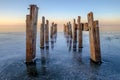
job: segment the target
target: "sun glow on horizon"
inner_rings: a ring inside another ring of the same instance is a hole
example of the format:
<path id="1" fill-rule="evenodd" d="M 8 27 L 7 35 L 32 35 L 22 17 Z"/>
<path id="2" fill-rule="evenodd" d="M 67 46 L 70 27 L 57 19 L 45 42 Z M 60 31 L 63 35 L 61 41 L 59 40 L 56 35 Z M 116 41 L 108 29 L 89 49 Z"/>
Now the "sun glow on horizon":
<path id="1" fill-rule="evenodd" d="M 112 0 L 108 2 L 109 1 L 99 0 L 101 1 L 92 0 L 94 1 L 82 0 L 70 1 L 68 0 L 62 0 L 58 1 L 54 0 L 51 1 L 47 0 L 46 1 L 40 0 L 34 0 L 36 1 L 29 0 L 31 1 L 27 0 L 20 1 L 18 0 L 10 0 L 12 1 L 6 0 L 1 0 L 0 3 L 0 26 L 0 31 L 2 31 L 3 27 L 4 26 L 11 25 L 9 26 L 21 25 L 25 27 L 26 21 L 26 15 L 30 12 L 27 9 L 31 3 L 34 4 L 38 5 L 39 9 L 38 18 L 38 24 L 40 27 L 42 16 L 46 16 L 44 17 L 49 20 L 50 23 L 49 23 L 51 27 L 51 23 L 54 22 L 58 24 L 58 31 L 62 31 L 63 27 L 62 26 L 68 22 L 71 21 L 71 23 L 73 23 L 73 19 L 77 19 L 77 16 L 81 16 L 81 22 L 87 22 L 87 13 L 88 15 L 89 11 L 93 11 L 94 15 L 94 19 L 99 21 L 100 26 L 119 26 L 120 24 L 120 9 L 119 11 L 120 4 L 119 6 L 120 1 L 112 1 Z M 16 26 L 15 29 L 16 30 L 17 30 Z M 7 26 L 6 28 L 3 29 L 7 29 Z M 19 27 L 18 30 L 20 29 Z M 69 3 L 67 2 L 69 1 Z M 76 21 L 77 23 L 77 20 Z M 24 28 L 23 29 L 24 31 Z"/>

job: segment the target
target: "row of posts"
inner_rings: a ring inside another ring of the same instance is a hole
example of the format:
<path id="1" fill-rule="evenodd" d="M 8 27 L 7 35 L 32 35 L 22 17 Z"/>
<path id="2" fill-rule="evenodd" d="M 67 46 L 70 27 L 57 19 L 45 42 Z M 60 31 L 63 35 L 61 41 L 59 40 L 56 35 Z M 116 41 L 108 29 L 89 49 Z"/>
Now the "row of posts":
<path id="1" fill-rule="evenodd" d="M 46 48 L 49 48 L 49 21 L 47 19 L 45 24 L 45 17 L 43 15 L 42 20 L 42 21 L 40 29 L 40 48 L 42 48 L 43 49 L 46 45 Z M 57 34 L 57 23 L 56 25 L 53 21 L 52 24 L 50 28 L 50 38 L 52 39 L 54 36 L 55 35 Z M 45 44 L 44 45 L 44 43 L 45 43 Z"/>
<path id="2" fill-rule="evenodd" d="M 87 18 L 88 16 L 88 23 L 81 23 L 81 17 L 79 16 L 78 15 L 77 24 L 76 21 L 77 20 L 73 19 L 73 27 L 72 29 L 71 22 L 69 22 L 66 24 L 64 24 L 64 31 L 65 35 L 69 36 L 72 40 L 73 38 L 73 49 L 76 48 L 77 41 L 78 43 L 78 48 L 83 48 L 83 38 L 82 34 L 83 35 L 82 31 L 89 31 L 89 37 L 90 47 L 90 51 L 91 55 L 90 56 L 92 61 L 97 62 L 101 62 L 101 57 L 100 44 L 99 29 L 99 24 L 97 20 L 94 21 L 93 14 L 92 12 L 88 13 Z"/>
<path id="3" fill-rule="evenodd" d="M 30 14 L 28 15 L 26 15 L 26 63 L 33 62 L 35 58 L 36 54 L 36 45 L 37 31 L 37 23 L 38 11 L 38 7 L 35 5 L 30 5 Z M 53 21 L 52 24 L 52 26 L 51 26 L 49 31 L 49 22 L 47 19 L 45 23 L 45 18 L 43 15 L 42 20 L 42 22 L 40 26 L 40 48 L 43 49 L 46 47 L 48 50 L 49 46 L 49 34 L 51 39 L 52 40 L 55 36 L 53 35 L 57 35 L 57 23 L 56 25 Z"/>
<path id="4" fill-rule="evenodd" d="M 82 17 L 78 16 L 77 24 L 76 25 L 76 21 L 74 18 L 73 23 L 73 33 L 72 30 L 72 26 L 70 22 L 69 22 L 65 25 L 64 23 L 64 32 L 69 35 L 70 35 L 70 36 L 73 40 L 73 44 L 73 48 L 77 46 L 74 46 L 77 42 L 77 35 L 78 37 L 78 47 L 81 48 L 83 47 L 82 40 L 82 32 L 83 30 L 88 31 L 89 31 L 89 35 L 90 45 L 91 60 L 93 60 L 95 62 L 101 62 L 101 55 L 100 46 L 99 29 L 99 25 L 98 21 L 94 21 L 93 14 L 91 11 L 88 15 L 88 23 L 81 23 L 81 18 Z M 30 5 L 30 14 L 26 16 L 26 62 L 32 62 L 34 59 L 36 55 L 36 41 L 37 35 L 36 37 L 37 33 L 37 23 L 38 11 L 38 7 L 35 5 Z M 40 29 L 40 48 L 42 48 L 42 49 L 46 46 L 48 49 L 49 47 L 49 22 L 47 19 L 45 24 L 45 17 L 42 17 L 42 21 Z M 56 25 L 53 21 L 50 32 L 50 37 L 53 38 L 56 33 L 57 35 L 57 23 Z M 77 29 L 78 31 L 78 36 L 77 33 Z"/>

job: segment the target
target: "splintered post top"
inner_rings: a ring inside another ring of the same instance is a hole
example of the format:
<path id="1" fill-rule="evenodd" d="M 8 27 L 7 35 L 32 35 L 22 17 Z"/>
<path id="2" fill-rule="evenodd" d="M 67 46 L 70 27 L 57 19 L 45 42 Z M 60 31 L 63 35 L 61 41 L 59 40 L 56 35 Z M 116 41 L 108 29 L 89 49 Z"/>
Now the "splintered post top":
<path id="1" fill-rule="evenodd" d="M 30 4 L 30 8 L 27 9 L 30 9 L 30 19 L 33 19 L 35 15 L 36 17 L 38 13 L 38 9 L 37 5 L 32 4 L 31 6 Z"/>
<path id="2" fill-rule="evenodd" d="M 28 5 L 31 7 L 29 8 L 34 7 L 38 9 L 37 5 L 33 4 L 30 4 L 32 5 Z"/>
<path id="3" fill-rule="evenodd" d="M 88 23 L 91 19 L 92 23 L 94 20 L 93 16 L 93 12 L 89 12 L 91 13 L 88 13 Z"/>

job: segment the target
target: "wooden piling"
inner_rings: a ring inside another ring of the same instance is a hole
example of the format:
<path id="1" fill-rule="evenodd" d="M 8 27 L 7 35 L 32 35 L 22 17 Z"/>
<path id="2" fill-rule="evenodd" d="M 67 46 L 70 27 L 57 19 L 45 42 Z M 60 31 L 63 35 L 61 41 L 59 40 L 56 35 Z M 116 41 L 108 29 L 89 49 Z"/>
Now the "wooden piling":
<path id="1" fill-rule="evenodd" d="M 53 31 L 54 23 L 53 21 L 50 32 L 50 37 L 53 38 Z"/>
<path id="2" fill-rule="evenodd" d="M 52 28 L 52 35 L 54 38 L 54 33 L 55 31 L 54 32 L 55 28 L 54 25 L 55 27 L 55 23 L 53 21 Z"/>
<path id="3" fill-rule="evenodd" d="M 76 51 L 76 48 L 77 44 L 76 46 L 77 42 L 77 25 L 75 21 L 75 18 L 73 21 L 73 51 Z"/>
<path id="4" fill-rule="evenodd" d="M 53 27 L 53 34 L 54 36 L 57 32 L 57 24 L 54 24 Z"/>
<path id="5" fill-rule="evenodd" d="M 72 37 L 72 27 L 70 21 L 69 23 L 69 33 L 71 39 Z"/>
<path id="6" fill-rule="evenodd" d="M 57 34 L 57 24 L 55 24 L 55 34 Z"/>
<path id="7" fill-rule="evenodd" d="M 65 24 L 63 25 L 64 29 L 64 33 L 66 33 L 66 25 Z"/>
<path id="8" fill-rule="evenodd" d="M 48 43 L 49 41 L 49 22 L 50 21 L 46 20 L 45 29 L 45 42 Z"/>
<path id="9" fill-rule="evenodd" d="M 75 18 L 73 21 L 73 42 L 77 42 L 77 25 L 75 21 Z"/>
<path id="10" fill-rule="evenodd" d="M 36 51 L 36 42 L 37 28 L 37 23 L 38 11 L 38 7 L 35 5 L 30 5 L 30 15 L 27 15 L 26 18 L 26 63 L 31 62 L 33 62 L 34 57 L 35 59 Z"/>
<path id="11" fill-rule="evenodd" d="M 68 21 L 67 25 L 68 29 L 68 34 L 70 37 L 70 25 Z"/>
<path id="12" fill-rule="evenodd" d="M 44 48 L 44 34 L 45 22 L 45 17 L 43 15 L 42 19 L 42 23 L 40 29 L 40 48 Z"/>
<path id="13" fill-rule="evenodd" d="M 69 24 L 67 22 L 66 27 L 66 34 L 69 35 Z"/>
<path id="14" fill-rule="evenodd" d="M 81 23 L 82 31 L 84 30 L 84 23 Z"/>
<path id="15" fill-rule="evenodd" d="M 82 48 L 82 27 L 80 21 L 81 23 L 81 18 L 82 17 L 78 16 L 78 30 L 79 34 L 78 39 L 78 47 L 81 48 Z"/>
<path id="16" fill-rule="evenodd" d="M 96 54 L 97 52 L 96 57 L 98 60 L 99 61 L 101 61 L 101 55 L 100 42 L 99 29 L 99 23 L 96 19 L 96 21 L 94 21 L 95 30 L 96 34 L 95 39 L 96 37 L 96 42 L 95 40 L 96 44 L 95 48 L 96 46 Z"/>
<path id="17" fill-rule="evenodd" d="M 90 40 L 89 38 L 90 42 L 90 50 L 91 56 L 91 60 L 95 62 L 101 62 L 101 59 L 100 48 L 97 47 L 98 46 L 100 47 L 99 42 L 98 38 L 99 40 L 98 35 L 99 35 L 98 32 L 98 28 L 95 27 L 98 26 L 98 22 L 94 22 L 93 15 L 93 14 L 91 11 L 88 15 L 88 22 L 89 32 L 89 36 Z M 96 33 L 96 31 L 97 31 L 97 32 Z M 98 44 L 97 43 L 98 41 Z"/>
<path id="18" fill-rule="evenodd" d="M 57 35 L 57 24 L 55 24 L 55 32 L 54 37 L 56 43 Z"/>

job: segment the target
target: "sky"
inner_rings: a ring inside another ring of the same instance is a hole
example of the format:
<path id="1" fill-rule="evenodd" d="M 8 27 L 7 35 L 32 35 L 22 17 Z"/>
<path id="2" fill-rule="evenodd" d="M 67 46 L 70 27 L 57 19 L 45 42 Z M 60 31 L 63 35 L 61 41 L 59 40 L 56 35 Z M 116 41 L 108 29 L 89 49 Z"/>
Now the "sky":
<path id="1" fill-rule="evenodd" d="M 39 7 L 38 20 L 38 26 L 41 22 L 42 15 L 43 16 L 50 21 L 50 23 L 54 21 L 55 22 L 59 25 L 59 29 L 60 28 L 61 28 L 60 26 L 69 21 L 71 21 L 72 22 L 75 17 L 77 20 L 77 16 L 81 16 L 82 22 L 87 22 L 87 14 L 92 11 L 94 14 L 94 18 L 95 20 L 99 20 L 100 25 L 103 26 L 119 26 L 120 24 L 120 0 L 0 0 L 0 29 L 6 29 L 6 27 L 3 28 L 3 26 L 14 25 L 25 25 L 26 15 L 29 14 L 29 10 L 28 9 L 30 4 L 35 4 Z M 22 27 L 21 29 L 23 29 Z"/>

